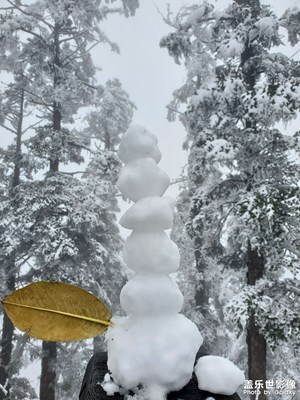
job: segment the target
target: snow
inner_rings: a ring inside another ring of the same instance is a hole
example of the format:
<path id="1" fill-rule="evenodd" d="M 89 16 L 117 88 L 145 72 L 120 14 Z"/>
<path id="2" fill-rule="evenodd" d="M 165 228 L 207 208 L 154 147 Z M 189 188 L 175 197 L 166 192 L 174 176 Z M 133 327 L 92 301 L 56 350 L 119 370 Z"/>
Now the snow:
<path id="1" fill-rule="evenodd" d="M 104 380 L 101 384 L 102 387 L 106 392 L 108 396 L 112 396 L 120 391 L 120 387 L 114 383 L 109 373 L 106 373 L 105 377 L 104 375 Z"/>
<path id="2" fill-rule="evenodd" d="M 214 158 L 215 160 L 219 160 L 232 159 L 234 156 L 234 150 L 232 145 L 227 141 L 223 139 L 217 139 L 210 142 L 205 146 L 205 149 L 207 153 L 207 158 Z"/>
<path id="3" fill-rule="evenodd" d="M 128 316 L 112 318 L 113 326 L 109 328 L 106 335 L 108 350 L 108 367 L 112 375 L 112 381 L 107 376 L 102 385 L 108 393 L 114 393 L 117 385 L 124 390 L 134 390 L 136 399 L 164 400 L 168 392 L 179 390 L 188 383 L 192 375 L 195 358 L 203 339 L 195 324 L 179 313 L 183 305 L 183 296 L 178 287 L 172 280 L 169 274 L 177 270 L 180 263 L 180 256 L 177 246 L 164 231 L 172 226 L 173 220 L 174 200 L 167 197 L 161 197 L 170 184 L 169 177 L 156 164 L 160 159 L 160 153 L 157 147 L 157 138 L 142 127 L 136 126 L 130 128 L 121 140 L 119 155 L 125 163 L 120 175 L 117 185 L 123 195 L 136 202 L 123 216 L 120 222 L 123 227 L 134 230 L 124 243 L 123 258 L 128 267 L 137 273 L 123 288 L 120 295 L 120 304 Z"/>
<path id="4" fill-rule="evenodd" d="M 157 164 L 161 158 L 161 153 L 157 146 L 157 137 L 145 128 L 139 125 L 135 125 L 130 127 L 123 136 L 122 140 L 119 147 L 119 157 L 124 163 L 128 163 L 139 158 L 151 157 Z"/>
<path id="5" fill-rule="evenodd" d="M 130 236 L 126 239 L 123 250 L 123 258 L 127 266 L 134 271 L 143 273 L 148 272 L 158 272 L 166 274 L 173 272 L 176 272 L 179 267 L 180 261 L 180 257 L 177 245 L 171 240 L 165 232 L 161 231 L 145 232 L 133 231 Z"/>
<path id="6" fill-rule="evenodd" d="M 124 197 L 136 202 L 138 200 L 144 197 L 158 196 L 162 196 L 170 184 L 170 179 L 166 173 L 158 167 L 155 161 L 151 158 L 147 157 L 134 160 L 125 165 L 122 170 L 118 181 L 117 186 Z"/>
<path id="7" fill-rule="evenodd" d="M 196 353 L 202 343 L 202 338 L 195 324 L 180 314 L 166 315 L 158 315 L 150 313 L 144 316 L 137 316 L 121 317 L 112 319 L 114 326 L 109 328 L 106 336 L 108 341 L 108 367 L 113 376 L 115 383 L 128 390 L 137 387 L 141 382 L 147 388 L 160 386 L 163 393 L 174 390 L 178 390 L 187 384 L 191 377 Z"/>
<path id="8" fill-rule="evenodd" d="M 229 360 L 222 357 L 214 356 L 204 356 L 199 359 L 195 367 L 195 372 L 198 382 L 198 386 L 200 390 L 208 391 L 212 393 L 219 394 L 230 395 L 234 394 L 237 390 L 245 381 L 245 376 L 243 372 Z"/>
<path id="9" fill-rule="evenodd" d="M 232 37 L 226 39 L 221 42 L 218 48 L 218 54 L 221 58 L 225 59 L 233 57 L 238 57 L 243 52 L 244 48 L 244 44 L 239 41 L 237 37 L 232 36 Z"/>
<path id="10" fill-rule="evenodd" d="M 123 288 L 120 295 L 120 300 L 122 308 L 129 314 L 138 314 L 140 315 L 153 313 L 158 314 L 175 313 L 180 312 L 183 305 L 183 296 L 178 287 L 169 276 L 158 274 L 138 274 L 131 279 Z"/>
<path id="11" fill-rule="evenodd" d="M 268 17 L 261 17 L 255 24 L 255 26 L 259 32 L 259 35 L 263 35 L 263 36 L 271 38 L 274 34 L 275 35 L 277 28 L 277 23 L 274 17 L 270 16 L 266 16 Z"/>
<path id="12" fill-rule="evenodd" d="M 120 220 L 120 225 L 128 229 L 143 231 L 165 230 L 172 227 L 175 202 L 173 198 L 165 196 L 167 197 L 147 197 L 139 200 L 128 210 L 125 213 Z"/>
<path id="13" fill-rule="evenodd" d="M 193 12 L 192 12 L 186 20 L 187 23 L 192 25 L 197 23 L 200 19 L 202 19 L 204 15 L 205 9 L 206 8 L 202 7 L 197 9 Z"/>
<path id="14" fill-rule="evenodd" d="M 206 15 L 213 10 L 213 6 L 209 4 L 205 3 L 200 7 L 198 8 L 190 14 L 186 20 L 187 23 L 192 25 L 196 24 Z"/>

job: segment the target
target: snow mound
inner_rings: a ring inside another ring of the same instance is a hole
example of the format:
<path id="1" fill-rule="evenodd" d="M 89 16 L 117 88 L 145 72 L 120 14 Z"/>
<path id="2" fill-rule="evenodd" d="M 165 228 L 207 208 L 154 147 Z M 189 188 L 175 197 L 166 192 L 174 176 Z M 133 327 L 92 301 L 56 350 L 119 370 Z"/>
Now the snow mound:
<path id="1" fill-rule="evenodd" d="M 170 184 L 170 179 L 166 173 L 161 169 L 157 165 L 153 159 L 148 157 L 149 158 L 143 158 L 137 159 L 125 165 L 122 170 L 118 181 L 117 186 L 122 194 L 127 198 L 135 202 L 143 197 L 162 196 Z"/>
<path id="2" fill-rule="evenodd" d="M 142 158 L 151 157 L 157 164 L 161 158 L 161 153 L 157 146 L 157 137 L 145 128 L 139 125 L 134 125 L 129 127 L 129 128 L 123 136 L 120 144 L 118 153 L 119 157 L 125 164 L 135 160 L 135 159 Z"/>
<path id="3" fill-rule="evenodd" d="M 167 197 L 147 197 L 139 200 L 128 210 L 125 213 L 120 220 L 120 225 L 128 229 L 143 231 L 165 230 L 171 228 L 173 223 L 173 217 L 175 202 L 173 198 L 165 196 Z"/>
<path id="4" fill-rule="evenodd" d="M 130 280 L 122 289 L 120 296 L 121 307 L 128 313 L 133 314 L 153 314 L 178 313 L 181 309 L 183 305 L 183 296 L 178 287 L 169 276 L 158 274 L 153 275 L 147 274 L 140 275 L 137 275 Z"/>
<path id="5" fill-rule="evenodd" d="M 109 328 L 106 335 L 108 347 L 108 367 L 112 374 L 116 384 L 128 390 L 136 388 L 141 383 L 148 393 L 147 400 L 158 400 L 157 393 L 159 388 L 162 400 L 168 391 L 178 390 L 187 384 L 191 377 L 196 354 L 203 341 L 202 337 L 195 324 L 180 314 L 159 316 L 150 314 L 144 317 L 121 317 L 113 319 L 114 326 Z M 156 395 L 152 397 L 151 392 Z"/>
<path id="6" fill-rule="evenodd" d="M 245 376 L 243 372 L 229 360 L 222 357 L 214 356 L 204 356 L 199 359 L 195 368 L 195 373 L 197 377 L 199 389 L 211 392 L 217 394 L 231 395 L 235 393 L 239 387 L 239 386 L 243 384 L 245 380 Z"/>
<path id="7" fill-rule="evenodd" d="M 134 271 L 144 273 L 146 272 L 151 273 L 156 272 L 164 274 L 168 274 L 174 272 L 176 272 L 179 267 L 180 261 L 180 254 L 177 245 L 170 239 L 166 233 L 162 231 L 146 232 L 133 231 L 130 236 L 126 240 L 123 249 L 123 259 L 127 266 Z"/>

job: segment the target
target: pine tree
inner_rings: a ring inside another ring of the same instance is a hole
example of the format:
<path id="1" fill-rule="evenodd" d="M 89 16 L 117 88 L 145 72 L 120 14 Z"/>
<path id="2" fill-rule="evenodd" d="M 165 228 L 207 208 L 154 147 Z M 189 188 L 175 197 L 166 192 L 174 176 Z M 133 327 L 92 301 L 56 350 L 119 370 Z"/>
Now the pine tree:
<path id="1" fill-rule="evenodd" d="M 172 24 L 177 30 L 162 39 L 161 45 L 167 49 L 177 63 L 183 59 L 187 68 L 187 80 L 184 86 L 177 90 L 172 105 L 173 109 L 184 102 L 188 103 L 182 119 L 188 134 L 186 142 L 189 146 L 189 189 L 192 194 L 188 229 L 196 244 L 198 239 L 201 246 L 201 257 L 229 268 L 244 271 L 245 289 L 234 298 L 228 308 L 236 323 L 242 325 L 247 321 L 248 367 L 249 379 L 266 379 L 266 351 L 284 342 L 299 346 L 299 311 L 291 301 L 299 298 L 299 283 L 297 279 L 283 279 L 288 270 L 292 277 L 297 277 L 299 254 L 299 166 L 289 157 L 292 152 L 299 151 L 298 132 L 293 136 L 285 134 L 279 127 L 278 122 L 286 123 L 296 117 L 299 106 L 299 63 L 280 53 L 271 52 L 273 47 L 282 44 L 279 27 L 284 26 L 288 27 L 291 44 L 295 44 L 299 38 L 299 30 L 295 22 L 300 15 L 298 10 L 288 11 L 281 20 L 266 6 L 255 0 L 238 0 L 221 12 L 207 2 L 184 9 Z"/>
<path id="2" fill-rule="evenodd" d="M 87 221 L 84 208 L 80 207 L 80 202 L 84 196 L 82 184 L 73 175 L 69 175 L 60 170 L 61 164 L 80 163 L 84 161 L 80 151 L 88 147 L 84 138 L 66 125 L 74 123 L 73 118 L 79 108 L 94 103 L 103 92 L 103 88 L 94 82 L 95 68 L 91 59 L 90 49 L 99 42 L 109 43 L 113 50 L 118 50 L 116 45 L 109 40 L 99 27 L 99 22 L 113 13 L 132 15 L 138 6 L 138 0 L 125 0 L 116 5 L 107 3 L 103 6 L 100 1 L 58 1 L 37 1 L 27 4 L 9 1 L 7 7 L 1 7 L 1 52 L 5 58 L 14 53 L 16 46 L 16 38 L 20 39 L 18 57 L 18 63 L 26 64 L 26 99 L 29 104 L 36 106 L 36 116 L 40 121 L 27 143 L 28 153 L 40 161 L 40 165 L 47 169 L 45 180 L 32 182 L 22 187 L 18 193 L 20 204 L 12 216 L 16 224 L 8 228 L 7 236 L 17 230 L 25 235 L 31 245 L 26 256 L 35 260 L 33 268 L 26 274 L 27 279 L 72 280 L 75 275 L 77 283 L 86 279 L 87 274 L 77 274 L 82 260 L 89 260 L 84 264 L 89 264 L 95 260 L 107 258 L 109 254 L 104 245 L 96 241 L 89 242 L 88 224 L 92 225 L 96 221 Z M 44 342 L 43 347 L 40 398 L 45 400 L 54 399 L 56 374 L 55 368 L 57 355 L 56 343 Z M 9 56 L 9 60 L 14 67 L 16 61 Z M 91 246 L 94 258 L 88 256 Z"/>
<path id="3" fill-rule="evenodd" d="M 3 167 L 1 175 L 1 245 L 2 281 L 5 286 L 1 289 L 1 297 L 6 294 L 15 290 L 16 282 L 16 276 L 20 273 L 20 269 L 23 263 L 22 259 L 26 253 L 28 248 L 27 242 L 20 237 L 10 237 L 6 232 L 7 226 L 11 221 L 9 217 L 19 206 L 18 192 L 20 187 L 22 174 L 30 175 L 29 169 L 26 166 L 26 157 L 22 152 L 22 137 L 24 132 L 23 123 L 25 115 L 25 96 L 24 94 L 26 86 L 24 71 L 19 68 L 15 73 L 15 78 L 14 83 L 8 84 L 2 94 L 3 98 L 1 106 L 2 115 L 1 124 L 5 131 L 14 135 L 14 143 L 7 148 L 2 150 L 0 155 Z M 1 341 L 0 366 L 0 383 L 9 392 L 11 384 L 9 377 L 17 372 L 16 366 L 11 363 L 13 344 L 14 327 L 8 317 L 4 314 Z M 0 399 L 4 395 L 3 391 L 0 391 Z"/>

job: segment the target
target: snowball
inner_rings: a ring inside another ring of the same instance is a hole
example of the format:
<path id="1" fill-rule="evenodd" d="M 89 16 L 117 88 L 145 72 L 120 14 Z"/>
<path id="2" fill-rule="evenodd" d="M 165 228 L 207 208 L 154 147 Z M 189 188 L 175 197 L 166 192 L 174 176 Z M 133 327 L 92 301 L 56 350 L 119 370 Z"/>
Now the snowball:
<path id="1" fill-rule="evenodd" d="M 125 317 L 113 318 L 114 325 L 108 329 L 106 335 L 108 346 L 108 367 L 112 374 L 115 383 L 128 390 L 141 384 L 148 389 L 148 394 L 157 392 L 157 388 L 161 388 L 161 393 L 178 390 L 187 384 L 191 377 L 196 354 L 203 341 L 200 333 L 195 324 L 180 314 L 175 315 L 153 316 L 151 315 L 143 318 Z M 158 400 L 154 396 L 147 400 Z"/>
<path id="2" fill-rule="evenodd" d="M 153 314 L 176 313 L 180 311 L 183 305 L 183 296 L 178 287 L 169 276 L 158 274 L 144 274 L 142 275 L 138 274 L 125 285 L 121 291 L 120 298 L 122 308 L 128 313 L 143 315 L 148 314 Z"/>
<path id="3" fill-rule="evenodd" d="M 118 153 L 119 157 L 124 163 L 128 163 L 136 159 L 141 158 L 150 157 L 157 163 L 161 160 L 161 153 L 157 146 L 157 137 L 145 128 L 143 126 L 135 125 L 130 127 L 123 136 L 120 144 Z"/>
<path id="4" fill-rule="evenodd" d="M 231 395 L 235 393 L 239 387 L 239 386 L 243 384 L 245 380 L 245 376 L 243 372 L 229 360 L 222 357 L 214 356 L 204 356 L 199 359 L 195 368 L 195 373 L 197 377 L 199 389 L 211 392 L 217 394 Z"/>
<path id="5" fill-rule="evenodd" d="M 125 213 L 120 220 L 120 225 L 128 229 L 144 231 L 163 230 L 171 228 L 173 223 L 173 215 L 175 203 L 174 199 L 167 197 L 147 197 L 139 200 L 128 210 Z"/>
<path id="6" fill-rule="evenodd" d="M 170 184 L 170 179 L 166 173 L 158 167 L 154 160 L 150 158 L 140 158 L 129 163 L 124 166 L 121 172 L 117 185 L 122 194 L 127 198 L 131 200 L 136 201 L 144 197 L 158 196 L 162 196 Z"/>
<path id="7" fill-rule="evenodd" d="M 169 273 L 174 272 L 179 268 L 180 258 L 178 247 L 168 236 L 165 232 L 161 231 L 153 232 L 145 232 L 133 231 L 130 236 L 126 240 L 123 249 L 123 258 L 127 266 L 131 269 L 137 272 L 160 272 L 168 274 Z"/>

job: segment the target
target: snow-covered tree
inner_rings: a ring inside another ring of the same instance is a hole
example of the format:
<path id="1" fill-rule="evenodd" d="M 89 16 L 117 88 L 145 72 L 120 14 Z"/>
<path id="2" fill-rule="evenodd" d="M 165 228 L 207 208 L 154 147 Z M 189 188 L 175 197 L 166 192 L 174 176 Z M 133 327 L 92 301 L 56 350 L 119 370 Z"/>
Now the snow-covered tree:
<path id="1" fill-rule="evenodd" d="M 133 15 L 138 5 L 138 0 L 111 1 L 104 4 L 99 0 L 87 1 L 76 1 L 58 0 L 56 1 L 36 1 L 20 2 L 8 1 L 0 8 L 1 14 L 1 68 L 7 71 L 14 71 L 19 65 L 23 65 L 26 78 L 26 88 L 24 92 L 27 104 L 35 107 L 35 119 L 40 121 L 26 143 L 29 154 L 38 160 L 46 173 L 46 179 L 23 184 L 17 194 L 19 202 L 17 211 L 10 210 L 5 223 L 8 229 L 5 233 L 6 237 L 14 237 L 13 246 L 22 240 L 29 244 L 27 258 L 34 258 L 33 268 L 26 275 L 27 279 L 75 279 L 78 284 L 89 276 L 93 278 L 92 271 L 84 273 L 77 270 L 97 261 L 113 257 L 100 234 L 90 243 L 89 229 L 100 221 L 103 216 L 100 210 L 96 210 L 99 199 L 91 206 L 84 191 L 89 189 L 86 183 L 82 183 L 73 175 L 62 172 L 60 167 L 64 164 L 79 163 L 84 161 L 80 150 L 90 147 L 85 138 L 69 125 L 74 123 L 74 116 L 79 108 L 96 102 L 105 89 L 94 81 L 95 68 L 92 61 L 90 52 L 91 48 L 100 42 L 107 43 L 117 52 L 119 47 L 112 43 L 100 28 L 99 23 L 111 14 Z M 55 361 L 57 356 L 56 343 L 43 342 L 43 351 L 40 399 L 54 399 Z M 101 190 L 106 194 L 107 181 L 100 184 L 101 188 L 91 194 L 94 200 Z M 93 219 L 89 219 L 94 211 Z"/>
<path id="2" fill-rule="evenodd" d="M 1 119 L 0 124 L 5 134 L 13 135 L 13 143 L 6 148 L 2 148 L 0 153 L 1 163 L 1 191 L 0 232 L 1 250 L 0 255 L 2 267 L 1 272 L 1 282 L 3 286 L 1 289 L 1 298 L 8 292 L 14 291 L 17 279 L 21 267 L 24 263 L 24 258 L 27 254 L 28 248 L 26 241 L 21 238 L 17 239 L 15 235 L 11 236 L 7 235 L 6 228 L 11 221 L 8 217 L 17 210 L 19 204 L 18 195 L 19 187 L 22 181 L 31 175 L 31 167 L 25 154 L 23 154 L 22 147 L 23 135 L 25 130 L 23 126 L 23 121 L 26 116 L 25 105 L 25 93 L 26 83 L 22 68 L 15 71 L 14 82 L 7 85 L 1 94 Z M 13 380 L 18 379 L 14 375 L 18 373 L 20 362 L 12 356 L 14 327 L 6 315 L 4 315 L 2 328 L 0 362 L 0 382 L 3 386 L 7 383 L 6 388 L 9 392 L 11 385 L 11 377 L 14 376 Z M 23 380 L 20 384 L 25 396 L 26 388 L 31 386 Z M 19 398 L 17 389 L 14 397 Z M 0 398 L 4 395 L 2 392 Z"/>
<path id="3" fill-rule="evenodd" d="M 171 23 L 176 30 L 162 39 L 161 46 L 166 47 L 177 64 L 183 60 L 187 69 L 187 81 L 181 88 L 175 91 L 171 109 L 176 110 L 183 102 L 188 104 L 181 119 L 188 132 L 185 146 L 189 148 L 189 166 L 188 173 L 191 204 L 187 228 L 194 241 L 194 247 L 200 259 L 199 265 L 205 277 L 208 266 L 218 265 L 245 272 L 245 288 L 226 306 L 236 323 L 244 326 L 247 322 L 248 366 L 250 379 L 266 379 L 266 349 L 275 347 L 284 341 L 299 346 L 299 310 L 296 306 L 299 302 L 299 238 L 299 200 L 299 165 L 291 155 L 299 150 L 298 133 L 293 136 L 284 131 L 281 122 L 287 123 L 297 117 L 300 99 L 299 62 L 281 53 L 275 53 L 273 47 L 283 44 L 279 29 L 282 25 L 288 27 L 290 42 L 295 45 L 299 37 L 296 21 L 300 11 L 290 10 L 280 19 L 268 7 L 255 0 L 237 0 L 224 10 L 218 10 L 208 2 L 186 8 Z"/>

